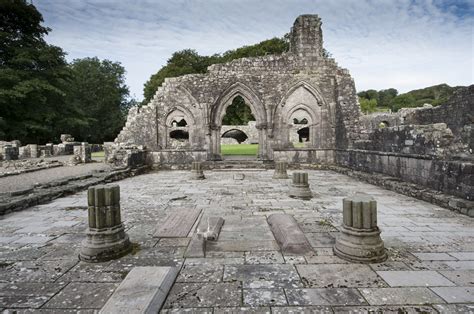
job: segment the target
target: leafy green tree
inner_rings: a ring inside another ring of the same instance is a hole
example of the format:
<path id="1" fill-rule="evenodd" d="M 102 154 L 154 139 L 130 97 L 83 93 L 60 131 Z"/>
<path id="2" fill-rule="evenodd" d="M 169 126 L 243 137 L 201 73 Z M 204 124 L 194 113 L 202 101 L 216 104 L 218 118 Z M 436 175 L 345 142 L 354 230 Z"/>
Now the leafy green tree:
<path id="1" fill-rule="evenodd" d="M 360 97 L 359 96 L 359 101 L 361 108 L 362 112 L 367 113 L 371 113 L 376 111 L 377 107 L 377 100 L 375 99 L 368 99 Z"/>
<path id="2" fill-rule="evenodd" d="M 69 112 L 66 118 L 62 121 L 61 130 L 67 131 L 82 140 L 94 143 L 113 140 L 123 126 L 126 114 L 135 101 L 129 99 L 129 90 L 125 83 L 125 70 L 120 63 L 107 60 L 100 60 L 96 58 L 75 59 L 70 66 L 72 75 L 72 79 L 67 92 L 67 100 Z"/>
<path id="3" fill-rule="evenodd" d="M 408 94 L 402 94 L 400 95 L 399 95 L 393 99 L 393 109 L 394 111 L 398 111 L 399 109 L 404 108 L 417 107 L 416 103 L 416 99 L 412 95 Z"/>
<path id="4" fill-rule="evenodd" d="M 44 37 L 50 30 L 40 24 L 44 21 L 42 16 L 32 4 L 28 4 L 25 0 L 0 0 L 0 118 L 4 121 L 0 125 L 0 132 L 7 140 L 18 139 L 25 143 L 37 143 L 49 141 L 56 135 L 55 127 L 64 113 L 65 95 L 64 90 L 70 74 L 64 57 L 64 53 L 60 48 L 46 43 Z"/>
<path id="5" fill-rule="evenodd" d="M 262 56 L 269 54 L 279 54 L 288 51 L 289 45 L 287 37 L 284 38 L 275 38 L 261 42 L 257 44 L 243 47 L 233 50 L 226 51 L 222 55 L 218 54 L 210 56 L 200 56 L 195 50 L 187 49 L 173 53 L 172 57 L 168 60 L 166 65 L 162 67 L 159 71 L 151 76 L 144 86 L 144 100 L 142 104 L 146 104 L 152 98 L 158 87 L 162 85 L 166 77 L 175 77 L 187 74 L 200 73 L 207 73 L 207 67 L 213 64 L 228 62 L 238 58 Z"/>
<path id="6" fill-rule="evenodd" d="M 249 121 L 255 121 L 254 117 L 249 106 L 245 102 L 243 98 L 238 96 L 233 99 L 232 104 L 227 107 L 226 112 L 222 122 L 223 125 L 247 125 Z"/>
<path id="7" fill-rule="evenodd" d="M 393 102 L 394 98 L 398 95 L 398 91 L 397 90 L 393 88 L 388 88 L 390 89 L 380 90 L 378 93 L 378 106 L 380 107 L 389 108 L 393 110 Z"/>
<path id="8" fill-rule="evenodd" d="M 358 95 L 360 98 L 364 98 L 368 100 L 374 99 L 377 100 L 378 98 L 378 92 L 376 90 L 370 89 L 370 90 L 359 92 Z"/>

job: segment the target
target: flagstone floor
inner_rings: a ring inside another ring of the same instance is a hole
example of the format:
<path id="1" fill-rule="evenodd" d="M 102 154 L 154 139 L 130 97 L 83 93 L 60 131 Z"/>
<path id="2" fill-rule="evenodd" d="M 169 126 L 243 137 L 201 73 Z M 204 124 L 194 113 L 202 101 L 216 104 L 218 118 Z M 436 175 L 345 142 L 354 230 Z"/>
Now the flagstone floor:
<path id="1" fill-rule="evenodd" d="M 133 253 L 116 260 L 97 264 L 81 263 L 77 257 L 87 222 L 86 192 L 58 199 L 50 203 L 0 217 L 0 310 L 51 313 L 77 312 L 92 313 L 100 309 L 133 266 L 177 266 L 180 272 L 167 298 L 162 311 L 166 313 L 237 313 L 366 312 L 370 310 L 419 312 L 474 313 L 474 219 L 448 210 L 328 171 L 308 171 L 314 198 L 308 201 L 288 198 L 289 180 L 272 180 L 273 171 L 255 170 L 205 171 L 206 181 L 190 181 L 186 171 L 163 171 L 120 180 L 122 215 L 129 236 L 135 247 Z M 342 220 L 342 198 L 358 192 L 371 194 L 378 201 L 378 221 L 389 257 L 385 263 L 367 265 L 349 263 L 333 255 L 332 248 Z M 217 242 L 208 244 L 205 258 L 182 258 L 192 234 L 185 238 L 153 239 L 153 233 L 172 210 L 187 208 L 202 209 L 202 216 L 221 216 L 226 220 Z M 285 256 L 280 252 L 266 219 L 271 213 L 287 213 L 294 216 L 315 251 L 308 255 Z M 237 172 L 245 175 L 243 180 L 233 180 Z"/>

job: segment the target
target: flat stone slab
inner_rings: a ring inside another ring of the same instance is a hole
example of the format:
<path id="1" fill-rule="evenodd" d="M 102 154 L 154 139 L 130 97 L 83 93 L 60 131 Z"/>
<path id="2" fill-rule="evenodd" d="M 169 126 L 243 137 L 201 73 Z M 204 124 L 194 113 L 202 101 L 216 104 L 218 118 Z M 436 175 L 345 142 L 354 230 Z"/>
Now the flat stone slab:
<path id="1" fill-rule="evenodd" d="M 262 306 L 280 306 L 287 305 L 287 301 L 283 289 L 279 288 L 275 289 L 243 289 L 243 295 L 244 305 L 253 307 Z"/>
<path id="2" fill-rule="evenodd" d="M 386 283 L 367 265 L 355 264 L 320 264 L 316 265 L 295 265 L 300 275 L 303 282 L 306 287 L 381 287 L 385 287 Z"/>
<path id="3" fill-rule="evenodd" d="M 431 288 L 434 292 L 442 298 L 448 303 L 474 303 L 474 287 L 435 287 Z"/>
<path id="4" fill-rule="evenodd" d="M 45 309 L 56 309 L 53 311 L 61 312 L 62 310 L 57 309 L 100 309 L 106 302 L 106 301 L 117 287 L 119 283 L 83 283 L 73 282 L 68 285 L 51 299 L 51 300 L 41 307 Z"/>
<path id="5" fill-rule="evenodd" d="M 198 233 L 194 234 L 185 251 L 184 256 L 185 258 L 189 258 L 193 257 L 194 258 L 205 257 L 205 249 L 206 243 L 204 238 L 202 234 L 196 234 Z"/>
<path id="6" fill-rule="evenodd" d="M 179 210 L 175 210 L 168 216 L 164 222 L 160 223 L 157 230 L 153 236 L 162 238 L 175 237 L 187 237 L 191 229 L 199 216 L 202 210 L 198 208 L 193 208 L 191 209 Z"/>
<path id="7" fill-rule="evenodd" d="M 454 284 L 436 271 L 378 271 L 377 274 L 381 277 L 392 287 L 398 287 L 409 286 L 414 287 L 418 286 L 422 287 L 433 286 L 454 286 Z"/>
<path id="8" fill-rule="evenodd" d="M 292 286 L 292 283 L 299 281 L 299 277 L 293 265 L 283 264 L 262 264 L 260 265 L 225 265 L 224 270 L 224 281 L 244 281 L 244 287 L 246 282 L 265 281 L 271 281 L 276 287 L 281 286 Z"/>
<path id="9" fill-rule="evenodd" d="M 176 268 L 170 267 L 135 267 L 129 273 L 104 306 L 100 312 L 104 314 L 123 313 L 158 313 L 162 306 L 170 289 L 174 282 L 178 272 Z"/>
<path id="10" fill-rule="evenodd" d="M 319 289 L 286 289 L 286 293 L 289 305 L 364 305 L 367 303 L 356 289 L 348 288 L 321 288 Z"/>
<path id="11" fill-rule="evenodd" d="M 200 307 L 214 307 L 231 306 L 229 307 L 241 306 L 242 293 L 240 283 L 233 282 L 231 283 L 175 283 L 166 301 L 165 308 Z"/>
<path id="12" fill-rule="evenodd" d="M 309 254 L 312 250 L 311 245 L 310 245 L 303 232 L 302 232 L 293 216 L 286 214 L 273 214 L 268 217 L 268 222 L 276 240 L 284 254 L 302 254 L 300 255 Z"/>
<path id="13" fill-rule="evenodd" d="M 432 291 L 427 288 L 364 288 L 360 290 L 365 299 L 372 305 L 398 305 L 402 304 L 407 305 L 417 305 L 437 303 L 444 303 L 444 301 Z"/>

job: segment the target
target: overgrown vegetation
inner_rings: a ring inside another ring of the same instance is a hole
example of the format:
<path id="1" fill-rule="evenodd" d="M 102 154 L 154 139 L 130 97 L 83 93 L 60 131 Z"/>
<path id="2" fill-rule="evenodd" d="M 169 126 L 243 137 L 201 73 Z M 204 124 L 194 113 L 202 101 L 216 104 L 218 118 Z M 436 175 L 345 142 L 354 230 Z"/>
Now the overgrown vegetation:
<path id="1" fill-rule="evenodd" d="M 259 145 L 257 144 L 222 144 L 221 147 L 221 154 L 224 155 L 257 155 Z"/>
<path id="2" fill-rule="evenodd" d="M 419 107 L 427 103 L 436 106 L 446 102 L 453 94 L 458 89 L 462 88 L 462 86 L 451 87 L 446 84 L 441 84 L 421 89 L 415 90 L 399 95 L 397 90 L 393 88 L 378 91 L 372 90 L 363 91 L 358 93 L 361 108 L 364 113 L 369 113 L 377 111 L 381 111 L 390 109 L 395 112 L 402 108 Z"/>

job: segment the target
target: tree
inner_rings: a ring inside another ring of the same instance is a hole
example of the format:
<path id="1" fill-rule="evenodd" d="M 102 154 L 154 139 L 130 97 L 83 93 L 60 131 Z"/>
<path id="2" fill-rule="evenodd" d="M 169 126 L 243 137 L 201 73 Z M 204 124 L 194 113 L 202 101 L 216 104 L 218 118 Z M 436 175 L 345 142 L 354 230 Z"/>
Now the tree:
<path id="1" fill-rule="evenodd" d="M 377 99 L 379 108 L 380 107 L 389 108 L 393 110 L 393 102 L 394 98 L 398 95 L 398 91 L 397 90 L 393 88 L 388 88 L 390 89 L 380 90 L 378 93 L 378 99 Z"/>
<path id="2" fill-rule="evenodd" d="M 67 131 L 82 140 L 94 143 L 113 140 L 124 124 L 126 113 L 135 100 L 129 100 L 129 92 L 128 88 L 125 84 L 125 70 L 120 63 L 107 60 L 100 60 L 96 58 L 75 59 L 70 66 L 72 77 L 67 93 L 67 102 L 69 111 L 67 117 L 62 121 L 61 128 L 65 132 Z"/>
<path id="3" fill-rule="evenodd" d="M 168 60 L 166 65 L 162 67 L 159 71 L 151 76 L 144 86 L 144 99 L 142 104 L 148 103 L 158 88 L 164 81 L 168 77 L 175 77 L 187 74 L 200 73 L 207 73 L 207 67 L 213 64 L 228 62 L 240 58 L 262 56 L 269 54 L 280 54 L 288 50 L 289 46 L 288 37 L 282 38 L 275 38 L 261 42 L 257 44 L 243 47 L 233 50 L 226 51 L 222 55 L 218 54 L 210 56 L 200 56 L 195 50 L 187 49 L 173 53 L 172 57 Z"/>
<path id="4" fill-rule="evenodd" d="M 46 43 L 43 37 L 48 34 L 49 29 L 41 25 L 43 21 L 42 16 L 32 4 L 28 4 L 25 0 L 1 0 L 0 5 L 0 118 L 4 122 L 0 124 L 0 134 L 4 134 L 6 140 L 18 139 L 25 143 L 37 143 L 49 141 L 55 136 L 55 126 L 63 114 L 65 96 L 64 89 L 69 78 L 69 71 L 64 57 L 65 53 L 60 48 Z"/>
<path id="5" fill-rule="evenodd" d="M 254 117 L 249 106 L 245 102 L 243 98 L 237 95 L 233 100 L 231 105 L 227 107 L 226 112 L 222 122 L 223 125 L 247 125 L 249 121 L 255 121 Z"/>
<path id="6" fill-rule="evenodd" d="M 368 99 L 360 97 L 359 96 L 359 101 L 361 108 L 362 112 L 367 113 L 371 113 L 376 111 L 377 107 L 377 100 L 375 99 Z"/>
<path id="7" fill-rule="evenodd" d="M 394 111 L 398 111 L 399 109 L 404 108 L 416 107 L 416 101 L 414 97 L 412 95 L 408 94 L 402 94 L 400 95 L 399 95 L 393 99 L 393 109 Z"/>

